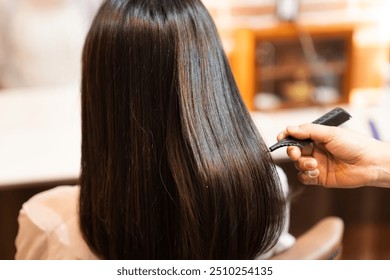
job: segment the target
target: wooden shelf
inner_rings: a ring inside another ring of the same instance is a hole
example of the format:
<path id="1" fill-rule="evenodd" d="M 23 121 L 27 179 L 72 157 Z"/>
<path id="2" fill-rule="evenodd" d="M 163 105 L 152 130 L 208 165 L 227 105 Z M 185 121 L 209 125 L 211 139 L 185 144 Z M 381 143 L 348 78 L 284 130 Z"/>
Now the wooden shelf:
<path id="1" fill-rule="evenodd" d="M 261 81 L 283 79 L 290 78 L 297 70 L 298 68 L 310 73 L 313 76 L 322 76 L 327 73 L 331 73 L 335 75 L 342 75 L 345 71 L 347 64 L 345 61 L 331 61 L 333 62 L 316 63 L 315 65 L 311 65 L 302 63 L 300 64 L 282 65 L 268 66 L 257 69 L 257 79 L 260 79 Z"/>
<path id="2" fill-rule="evenodd" d="M 314 106 L 324 104 L 315 100 L 316 96 L 305 102 L 293 100 L 294 95 L 285 94 L 286 84 L 302 79 L 315 88 L 327 87 L 333 89 L 339 96 L 335 102 L 335 98 L 329 98 L 334 103 L 348 103 L 353 90 L 364 88 L 378 88 L 383 86 L 385 82 L 382 68 L 378 70 L 378 65 L 387 61 L 389 52 L 387 44 L 366 47 L 358 44 L 353 36 L 361 26 L 357 24 L 351 24 L 311 26 L 299 26 L 292 23 L 282 23 L 271 27 L 256 30 L 248 29 L 239 29 L 234 32 L 234 47 L 229 57 L 233 72 L 244 101 L 250 110 L 255 110 L 254 99 L 256 95 L 264 93 L 273 94 L 282 101 L 279 108 L 287 108 L 303 106 Z M 304 44 L 308 44 L 313 54 L 313 48 L 316 55 L 313 60 Z M 262 44 L 268 45 L 270 52 L 266 53 L 267 48 L 261 49 Z"/>

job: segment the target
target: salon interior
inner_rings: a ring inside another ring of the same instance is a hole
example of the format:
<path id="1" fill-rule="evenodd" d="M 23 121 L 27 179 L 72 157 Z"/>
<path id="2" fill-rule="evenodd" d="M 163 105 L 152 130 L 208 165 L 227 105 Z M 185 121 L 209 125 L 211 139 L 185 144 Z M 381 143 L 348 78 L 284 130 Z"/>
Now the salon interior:
<path id="1" fill-rule="evenodd" d="M 343 126 L 384 141 L 390 141 L 390 58 L 389 54 L 390 32 L 390 1 L 384 0 L 203 0 L 217 26 L 235 78 L 243 98 L 267 145 L 275 143 L 277 134 L 287 126 L 310 122 L 335 107 L 342 107 L 353 117 Z M 14 241 L 18 230 L 17 217 L 22 204 L 36 193 L 61 185 L 77 185 L 80 167 L 80 57 L 86 33 L 101 0 L 0 0 L 0 259 L 13 259 L 15 252 Z M 341 259 L 358 260 L 390 259 L 390 190 L 385 188 L 327 189 L 316 186 L 304 186 L 297 180 L 297 170 L 287 156 L 285 147 L 272 152 L 273 160 L 286 172 L 292 193 L 291 202 L 290 232 L 297 237 L 304 235 L 319 222 L 327 217 L 339 217 L 343 222 Z"/>

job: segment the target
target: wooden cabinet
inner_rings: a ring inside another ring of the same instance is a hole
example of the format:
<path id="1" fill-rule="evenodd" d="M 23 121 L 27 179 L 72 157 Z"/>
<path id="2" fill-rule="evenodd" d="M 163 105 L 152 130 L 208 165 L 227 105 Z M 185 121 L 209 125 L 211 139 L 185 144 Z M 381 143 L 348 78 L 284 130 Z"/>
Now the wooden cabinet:
<path id="1" fill-rule="evenodd" d="M 328 105 L 349 102 L 352 90 L 358 87 L 381 87 L 385 83 L 381 71 L 377 65 L 378 59 L 386 59 L 387 48 L 380 46 L 370 50 L 355 43 L 354 36 L 357 27 L 353 25 L 300 26 L 289 23 L 284 23 L 271 28 L 258 30 L 242 29 L 234 31 L 234 48 L 229 57 L 238 86 L 249 109 L 254 110 L 269 110 L 305 106 Z"/>

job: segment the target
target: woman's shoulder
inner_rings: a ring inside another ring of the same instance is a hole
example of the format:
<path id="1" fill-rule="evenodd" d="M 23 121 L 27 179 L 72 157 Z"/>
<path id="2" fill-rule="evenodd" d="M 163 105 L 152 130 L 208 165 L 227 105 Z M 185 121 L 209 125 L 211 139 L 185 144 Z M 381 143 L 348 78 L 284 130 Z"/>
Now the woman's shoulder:
<path id="1" fill-rule="evenodd" d="M 79 195 L 80 191 L 80 187 L 78 186 L 58 186 L 53 188 L 36 194 L 29 199 L 24 205 L 28 204 L 41 203 L 45 203 L 43 204 L 53 201 L 69 201 L 78 200 Z"/>
<path id="2" fill-rule="evenodd" d="M 43 230 L 51 231 L 52 230 L 74 216 L 78 215 L 78 210 L 79 186 L 60 186 L 37 194 L 24 203 L 21 210 L 23 212 L 30 218 L 32 222 L 39 226 Z"/>
<path id="3" fill-rule="evenodd" d="M 16 259 L 74 259 L 76 258 L 86 259 L 96 258 L 90 251 L 83 238 L 79 228 L 78 211 L 78 204 L 80 188 L 77 186 L 61 186 L 37 194 L 24 203 L 18 217 L 19 229 L 16 241 L 17 250 Z"/>

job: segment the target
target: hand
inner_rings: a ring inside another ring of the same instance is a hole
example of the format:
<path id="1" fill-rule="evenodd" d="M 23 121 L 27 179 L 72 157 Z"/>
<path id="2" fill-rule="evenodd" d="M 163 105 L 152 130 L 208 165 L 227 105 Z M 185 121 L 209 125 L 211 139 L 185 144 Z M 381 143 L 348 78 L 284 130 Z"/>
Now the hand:
<path id="1" fill-rule="evenodd" d="M 382 159 L 386 157 L 383 153 L 383 148 L 389 154 L 390 150 L 390 146 L 383 147 L 385 144 L 372 138 L 360 134 L 343 128 L 311 124 L 287 127 L 286 131 L 280 133 L 277 138 L 279 141 L 289 135 L 299 139 L 305 139 L 309 138 L 313 140 L 312 144 L 302 149 L 293 146 L 287 147 L 287 155 L 294 161 L 296 166 L 299 171 L 298 177 L 301 182 L 308 185 L 319 185 L 327 187 L 337 187 L 350 188 L 369 185 L 373 185 L 382 186 L 384 166 L 388 163 L 382 163 Z M 386 181 L 387 185 L 390 185 L 390 181 Z"/>

